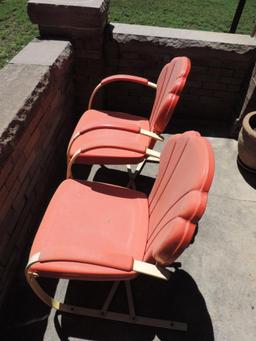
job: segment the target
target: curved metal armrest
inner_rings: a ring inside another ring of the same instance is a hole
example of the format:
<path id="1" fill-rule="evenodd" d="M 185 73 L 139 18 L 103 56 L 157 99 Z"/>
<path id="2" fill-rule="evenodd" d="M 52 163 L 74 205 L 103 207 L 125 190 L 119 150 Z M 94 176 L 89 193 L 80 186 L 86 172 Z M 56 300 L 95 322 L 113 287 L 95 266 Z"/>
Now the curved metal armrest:
<path id="1" fill-rule="evenodd" d="M 76 245 L 71 246 L 63 248 L 59 245 L 57 249 L 55 247 L 51 248 L 45 248 L 42 252 L 38 252 L 32 256 L 30 258 L 26 267 L 28 272 L 31 266 L 36 263 L 64 262 L 71 263 L 81 263 L 102 266 L 128 272 L 133 270 L 133 257 L 129 255 L 102 252 L 97 252 L 93 249 L 87 248 L 80 250 L 79 255 L 78 254 Z"/>
<path id="2" fill-rule="evenodd" d="M 121 145 L 105 144 L 105 140 L 102 145 L 98 139 L 96 146 L 95 144 L 89 145 L 85 148 L 81 148 L 76 151 L 68 162 L 67 169 L 66 178 L 72 178 L 72 166 L 81 153 L 84 153 L 92 150 L 106 148 L 110 148 L 124 150 L 135 152 L 139 153 L 143 155 L 144 154 L 148 156 L 152 156 L 160 159 L 160 153 L 144 146 L 139 146 L 139 145 L 135 143 L 130 145 L 131 146 Z"/>
<path id="3" fill-rule="evenodd" d="M 80 136 L 88 132 L 95 130 L 105 129 L 109 129 L 120 130 L 135 133 L 139 133 L 140 131 L 140 127 L 136 125 L 131 123 L 127 123 L 125 127 L 122 125 L 115 124 L 115 125 L 107 123 L 105 124 L 97 124 L 91 127 L 88 127 L 78 132 L 74 135 L 71 138 L 67 148 L 67 162 L 69 159 L 69 155 L 71 147 L 74 141 Z"/>
<path id="4" fill-rule="evenodd" d="M 92 93 L 90 97 L 88 106 L 88 110 L 91 109 L 92 103 L 92 102 L 97 91 L 102 87 L 113 82 L 118 82 L 122 81 L 135 83 L 151 87 L 156 89 L 157 87 L 157 85 L 156 84 L 149 81 L 148 80 L 148 79 L 142 77 L 129 75 L 121 74 L 116 74 L 118 75 L 113 75 L 105 78 L 96 86 Z"/>
<path id="5" fill-rule="evenodd" d="M 108 124 L 101 124 L 90 127 L 88 127 L 78 132 L 71 138 L 67 148 L 67 163 L 69 160 L 69 156 L 71 147 L 75 140 L 80 136 L 86 133 L 94 130 L 103 129 L 111 129 L 125 131 L 144 135 L 156 140 L 163 141 L 164 141 L 164 138 L 156 133 L 146 130 L 134 124 L 130 123 L 126 123 L 126 126 L 115 124 L 115 125 L 106 123 Z"/>
<path id="6" fill-rule="evenodd" d="M 124 74 L 115 74 L 117 75 L 112 75 L 105 78 L 101 80 L 100 84 L 105 85 L 114 82 L 123 81 L 136 83 L 144 85 L 147 85 L 149 81 L 145 78 L 137 76 Z"/>
<path id="7" fill-rule="evenodd" d="M 129 272 L 129 271 L 133 271 L 166 280 L 168 280 L 172 272 L 167 269 L 153 264 L 138 260 L 133 259 L 133 257 L 129 255 L 121 254 L 110 254 L 104 253 L 102 254 L 98 253 L 90 252 L 90 250 L 86 250 L 85 254 L 78 258 L 76 257 L 65 257 L 52 254 L 53 250 L 49 249 L 44 252 L 43 253 L 39 252 L 31 256 L 25 269 L 26 273 L 30 272 L 29 270 L 32 265 L 36 263 L 59 262 L 66 262 L 83 263 L 107 267 Z M 64 254 L 68 254 L 68 250 L 66 249 L 61 251 L 60 255 L 65 251 Z M 56 253 L 56 249 L 54 249 L 54 253 Z"/>

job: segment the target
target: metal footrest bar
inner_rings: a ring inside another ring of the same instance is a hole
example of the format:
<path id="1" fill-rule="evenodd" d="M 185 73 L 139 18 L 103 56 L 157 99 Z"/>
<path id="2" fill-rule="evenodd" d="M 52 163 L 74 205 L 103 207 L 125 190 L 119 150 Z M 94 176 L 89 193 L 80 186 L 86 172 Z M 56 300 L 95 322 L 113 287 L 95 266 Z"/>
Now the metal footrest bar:
<path id="1" fill-rule="evenodd" d="M 36 274 L 26 273 L 26 277 L 32 289 L 43 302 L 59 311 L 73 314 L 91 317 L 100 318 L 135 324 L 168 329 L 180 331 L 187 331 L 187 325 L 186 323 L 169 320 L 165 320 L 152 318 L 141 316 L 136 316 L 135 314 L 133 302 L 129 309 L 130 310 L 130 314 L 119 313 L 105 310 L 106 307 L 110 305 L 119 284 L 119 282 L 113 285 L 107 298 L 104 304 L 102 309 L 85 308 L 60 302 L 46 293 L 39 284 L 36 278 L 37 276 Z M 132 291 L 127 286 L 126 288 L 127 292 L 130 297 Z"/>
<path id="2" fill-rule="evenodd" d="M 81 307 L 62 304 L 59 310 L 63 312 L 86 316 L 91 317 L 107 319 L 117 321 L 135 324 L 148 326 L 168 329 L 180 331 L 187 331 L 187 324 L 185 323 L 169 320 L 165 320 L 146 317 L 140 316 L 134 316 L 132 319 L 129 314 L 120 313 L 109 311 L 102 315 L 100 310 Z"/>

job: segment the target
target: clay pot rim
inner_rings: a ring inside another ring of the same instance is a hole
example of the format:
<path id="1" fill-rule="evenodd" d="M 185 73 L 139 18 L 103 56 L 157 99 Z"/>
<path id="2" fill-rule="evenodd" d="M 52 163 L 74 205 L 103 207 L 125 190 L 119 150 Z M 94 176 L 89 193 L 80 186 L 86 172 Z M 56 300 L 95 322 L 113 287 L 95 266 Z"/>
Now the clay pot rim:
<path id="1" fill-rule="evenodd" d="M 254 115 L 255 117 L 255 121 L 256 119 L 256 111 L 254 111 L 249 113 L 244 117 L 243 122 L 243 128 L 248 131 L 249 134 L 256 138 L 256 130 L 252 129 L 252 128 L 250 124 L 250 120 Z"/>

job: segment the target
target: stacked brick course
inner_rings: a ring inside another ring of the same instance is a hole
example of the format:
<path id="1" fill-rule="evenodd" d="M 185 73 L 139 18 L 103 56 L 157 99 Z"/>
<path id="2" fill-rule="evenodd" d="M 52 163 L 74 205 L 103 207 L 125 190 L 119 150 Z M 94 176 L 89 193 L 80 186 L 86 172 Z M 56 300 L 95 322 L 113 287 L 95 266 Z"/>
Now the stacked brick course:
<path id="1" fill-rule="evenodd" d="M 256 53 L 256 44 L 252 37 L 245 40 L 244 45 L 238 40 L 242 37 L 233 37 L 238 42 L 213 43 L 221 36 L 228 41 L 225 34 L 209 34 L 205 31 L 205 38 L 209 40 L 205 42 L 196 41 L 197 35 L 196 30 L 192 39 L 187 39 L 185 30 L 174 30 L 172 35 L 169 30 L 161 28 L 152 28 L 136 25 L 112 24 L 112 29 L 106 34 L 104 48 L 106 74 L 122 73 L 133 74 L 145 77 L 152 81 L 156 81 L 162 66 L 174 57 L 184 55 L 189 57 L 192 62 L 192 66 L 188 81 L 175 112 L 175 117 L 188 120 L 200 120 L 206 123 L 219 121 L 226 125 L 230 126 L 240 111 L 244 98 L 251 71 L 255 63 Z M 107 92 L 105 104 L 107 108 L 117 110 L 126 110 L 146 115 L 150 114 L 154 92 L 142 87 L 135 86 L 128 84 L 114 84 Z M 180 35 L 179 43 L 177 47 L 178 34 Z M 152 37 L 155 31 L 156 36 Z M 172 37 L 176 34 L 175 39 Z"/>
<path id="2" fill-rule="evenodd" d="M 94 0 L 96 1 L 86 0 L 80 1 L 66 0 L 62 1 L 50 0 L 46 2 L 39 0 L 30 0 L 28 3 L 28 11 L 31 21 L 39 25 L 40 34 L 42 38 L 58 38 L 68 40 L 72 42 L 75 58 L 74 71 L 75 97 L 76 111 L 81 114 L 86 108 L 91 91 L 101 79 L 104 72 L 104 62 L 103 49 L 104 31 L 107 19 L 109 0 Z"/>
<path id="3" fill-rule="evenodd" d="M 0 101 L 1 114 L 8 113 L 9 119 L 9 124 L 5 125 L 3 119 L 1 123 L 2 136 L 0 142 L 1 151 L 0 156 L 1 167 L 0 180 L 0 301 L 1 304 L 26 247 L 35 232 L 49 199 L 49 195 L 56 186 L 65 169 L 65 148 L 72 129 L 73 99 L 71 45 L 66 42 L 56 43 L 59 56 L 50 62 L 48 54 L 46 65 L 31 65 L 24 55 L 18 56 L 0 72 L 1 81 L 5 80 L 5 92 L 6 100 Z M 29 82 L 35 87 L 29 94 Z M 39 49 L 40 42 L 36 42 L 34 48 Z M 35 56 L 33 63 L 37 63 Z M 12 111 L 18 108 L 17 112 Z M 24 88 L 21 88 L 23 82 Z"/>

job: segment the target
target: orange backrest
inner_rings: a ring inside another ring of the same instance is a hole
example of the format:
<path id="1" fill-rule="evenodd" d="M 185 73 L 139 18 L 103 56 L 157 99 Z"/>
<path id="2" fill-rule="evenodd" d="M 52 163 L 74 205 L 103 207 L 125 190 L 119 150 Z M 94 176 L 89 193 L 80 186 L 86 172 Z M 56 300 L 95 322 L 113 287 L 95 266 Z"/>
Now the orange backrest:
<path id="1" fill-rule="evenodd" d="M 209 142 L 197 132 L 191 131 L 183 134 L 175 135 L 169 139 L 162 151 L 158 175 L 149 197 L 149 226 L 146 250 L 144 260 L 156 262 L 163 265 L 171 264 L 183 251 L 190 243 L 193 237 L 197 223 L 206 209 L 207 196 L 212 180 L 214 172 L 214 156 Z"/>
<path id="2" fill-rule="evenodd" d="M 157 89 L 156 96 L 152 111 L 150 117 L 150 130 L 159 133 L 163 132 L 171 117 L 174 110 L 179 99 L 180 94 L 186 82 L 187 77 L 189 73 L 191 66 L 190 60 L 186 57 L 176 57 L 169 63 L 165 65 L 160 74 L 157 83 Z"/>

